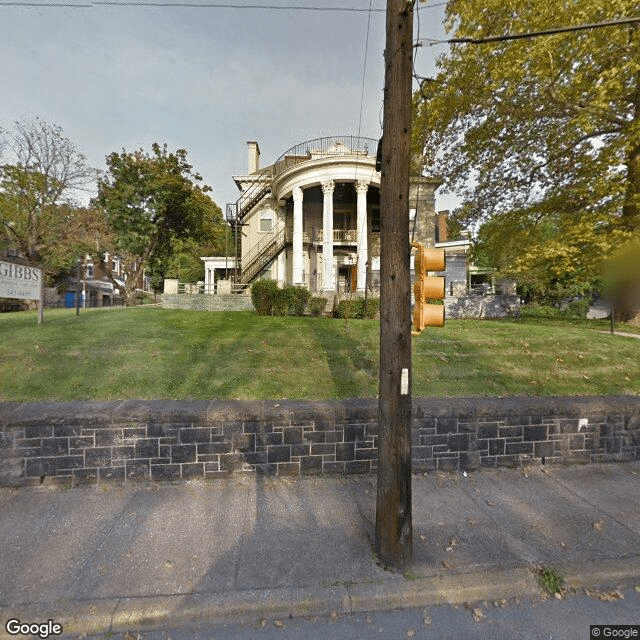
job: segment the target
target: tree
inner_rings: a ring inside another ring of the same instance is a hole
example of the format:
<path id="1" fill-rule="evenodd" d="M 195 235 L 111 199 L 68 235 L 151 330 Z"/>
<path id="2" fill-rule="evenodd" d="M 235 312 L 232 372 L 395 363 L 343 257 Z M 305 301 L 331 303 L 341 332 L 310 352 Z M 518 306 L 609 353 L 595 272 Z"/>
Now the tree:
<path id="1" fill-rule="evenodd" d="M 233 255 L 234 250 L 232 237 L 223 218 L 221 208 L 206 194 L 199 190 L 194 190 L 191 197 L 193 206 L 201 212 L 197 219 L 198 227 L 193 228 L 189 237 L 182 237 L 174 236 L 171 240 L 170 255 L 165 263 L 157 267 L 153 273 L 160 272 L 162 277 L 176 278 L 184 282 L 195 282 L 203 279 L 203 263 L 200 256 Z"/>
<path id="2" fill-rule="evenodd" d="M 586 289 L 593 285 L 593 274 L 599 272 L 603 258 L 628 237 L 640 234 L 640 24 L 591 29 L 563 34 L 481 44 L 455 43 L 448 54 L 439 57 L 437 77 L 424 80 L 414 99 L 414 150 L 424 167 L 445 177 L 447 188 L 460 194 L 465 204 L 453 217 L 466 226 L 492 221 L 479 238 L 489 241 L 484 254 L 500 255 L 502 245 L 512 246 L 510 254 L 495 263 L 521 277 L 532 263 L 540 265 L 542 280 L 551 284 L 559 275 L 566 285 Z M 576 0 L 570 4 L 559 0 L 537 0 L 527 3 L 499 0 L 458 0 L 447 5 L 447 28 L 457 39 L 539 31 L 560 26 L 602 22 L 638 13 L 632 0 Z"/>
<path id="3" fill-rule="evenodd" d="M 113 249 L 129 266 L 129 272 L 125 285 L 124 296 L 128 303 L 132 303 L 136 287 L 145 269 L 163 274 L 167 262 L 181 240 L 190 239 L 203 242 L 211 227 L 211 219 L 222 218 L 220 210 L 206 194 L 210 187 L 197 185 L 202 179 L 187 161 L 187 150 L 179 149 L 174 153 L 168 152 L 167 147 L 154 143 L 150 154 L 142 151 L 113 153 L 107 157 L 107 172 L 99 182 L 96 202 L 102 209 L 115 238 Z"/>
<path id="4" fill-rule="evenodd" d="M 43 266 L 50 271 L 47 259 L 55 255 L 56 245 L 69 235 L 77 233 L 77 227 L 64 223 L 72 211 L 77 208 L 76 197 L 78 190 L 84 190 L 95 177 L 95 172 L 86 163 L 86 158 L 78 152 L 73 143 L 62 135 L 62 128 L 37 119 L 29 123 L 16 122 L 12 131 L 6 132 L 2 140 L 2 146 L 10 151 L 12 162 L 0 165 L 0 240 L 5 245 L 15 247 L 30 264 Z"/>

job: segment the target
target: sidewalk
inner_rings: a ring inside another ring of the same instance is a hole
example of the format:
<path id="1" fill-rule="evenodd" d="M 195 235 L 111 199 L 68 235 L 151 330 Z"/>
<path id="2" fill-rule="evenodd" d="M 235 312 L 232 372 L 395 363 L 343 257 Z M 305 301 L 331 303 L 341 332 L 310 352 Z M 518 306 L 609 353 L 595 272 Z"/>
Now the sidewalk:
<path id="1" fill-rule="evenodd" d="M 51 620 L 63 625 L 65 635 L 176 626 L 185 621 L 255 620 L 287 616 L 324 615 L 537 595 L 539 589 L 532 567 L 539 565 L 557 570 L 571 587 L 608 585 L 640 579 L 640 462 L 560 468 L 480 471 L 468 474 L 432 474 L 413 478 L 414 563 L 404 575 L 390 573 L 377 566 L 370 541 L 375 513 L 375 476 L 280 479 L 236 476 L 224 481 L 112 485 L 71 488 L 47 487 L 0 490 L 0 638 L 14 638 L 4 628 L 10 618 L 30 623 Z"/>

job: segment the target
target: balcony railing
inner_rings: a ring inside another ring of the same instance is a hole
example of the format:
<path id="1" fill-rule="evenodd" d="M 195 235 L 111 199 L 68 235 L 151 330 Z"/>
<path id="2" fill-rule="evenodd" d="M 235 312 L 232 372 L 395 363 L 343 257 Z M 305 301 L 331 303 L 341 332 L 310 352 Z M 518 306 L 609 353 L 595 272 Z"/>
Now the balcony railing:
<path id="1" fill-rule="evenodd" d="M 333 242 L 340 244 L 357 244 L 357 230 L 353 229 L 346 230 L 342 229 L 333 229 Z M 323 229 L 320 227 L 314 227 L 312 236 L 314 244 L 323 242 Z"/>
<path id="2" fill-rule="evenodd" d="M 307 141 L 294 146 L 279 157 L 273 165 L 262 170 L 240 196 L 236 202 L 227 204 L 226 209 L 226 220 L 232 224 L 239 224 L 250 210 L 266 195 L 270 192 L 272 180 L 291 167 L 307 161 L 328 157 L 346 156 L 375 157 L 377 152 L 378 143 L 376 139 L 354 136 L 331 136 Z"/>
<path id="3" fill-rule="evenodd" d="M 278 158 L 272 168 L 273 179 L 294 165 L 311 160 L 327 157 L 332 157 L 344 155 L 352 155 L 366 157 L 376 157 L 378 141 L 374 139 L 355 136 L 334 136 L 330 137 L 319 138 L 298 144 L 287 151 Z"/>

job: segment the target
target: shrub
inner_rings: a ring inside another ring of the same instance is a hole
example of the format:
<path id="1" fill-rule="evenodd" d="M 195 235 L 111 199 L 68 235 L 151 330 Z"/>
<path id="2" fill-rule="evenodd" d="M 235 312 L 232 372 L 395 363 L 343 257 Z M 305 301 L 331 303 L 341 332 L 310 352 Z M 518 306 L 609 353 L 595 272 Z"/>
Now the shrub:
<path id="1" fill-rule="evenodd" d="M 309 311 L 311 316 L 318 317 L 322 315 L 326 307 L 327 303 L 327 298 L 319 297 L 311 297 L 311 298 L 308 304 Z"/>
<path id="2" fill-rule="evenodd" d="M 378 298 L 370 298 L 366 300 L 363 298 L 356 298 L 349 300 L 341 300 L 334 312 L 335 317 L 340 318 L 372 319 L 376 317 L 379 311 L 380 302 Z"/>
<path id="3" fill-rule="evenodd" d="M 291 298 L 290 291 L 286 288 L 278 289 L 274 292 L 272 303 L 272 315 L 279 316 L 286 316 L 288 313 L 291 306 Z"/>
<path id="4" fill-rule="evenodd" d="M 311 295 L 309 291 L 303 287 L 289 284 L 285 284 L 280 293 L 282 300 L 282 306 L 285 310 L 283 315 L 287 313 L 292 313 L 295 315 L 303 315 L 306 309 L 307 304 Z"/>
<path id="5" fill-rule="evenodd" d="M 251 297 L 253 305 L 257 314 L 265 316 L 272 314 L 275 300 L 280 291 L 276 281 L 268 279 L 254 281 L 252 285 L 251 290 Z"/>
<path id="6" fill-rule="evenodd" d="M 368 319 L 375 319 L 378 315 L 380 308 L 380 298 L 369 298 L 365 301 L 363 298 L 363 318 Z"/>
<path id="7" fill-rule="evenodd" d="M 291 286 L 290 298 L 291 300 L 290 310 L 296 315 L 303 315 L 305 312 L 311 296 L 310 291 L 301 286 Z"/>
<path id="8" fill-rule="evenodd" d="M 297 315 L 303 315 L 309 299 L 311 295 L 309 291 L 303 287 L 289 284 L 285 284 L 280 290 L 276 281 L 272 280 L 258 280 L 253 283 L 251 289 L 252 302 L 258 315 L 271 315 L 284 316 L 291 312 Z"/>
<path id="9" fill-rule="evenodd" d="M 590 305 L 590 300 L 587 298 L 581 298 L 569 302 L 563 307 L 544 305 L 532 303 L 521 307 L 520 313 L 521 317 L 545 318 L 575 318 L 586 319 Z"/>
<path id="10" fill-rule="evenodd" d="M 586 297 L 581 299 L 575 300 L 569 302 L 565 310 L 565 314 L 570 317 L 575 317 L 585 319 L 589 310 L 590 306 L 590 301 Z"/>

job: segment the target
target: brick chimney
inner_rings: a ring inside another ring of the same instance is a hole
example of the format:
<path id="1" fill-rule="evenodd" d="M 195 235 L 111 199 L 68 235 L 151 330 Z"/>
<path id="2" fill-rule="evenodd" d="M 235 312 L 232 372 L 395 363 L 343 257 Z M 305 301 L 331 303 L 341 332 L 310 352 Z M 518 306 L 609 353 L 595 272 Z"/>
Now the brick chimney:
<path id="1" fill-rule="evenodd" d="M 448 240 L 447 225 L 447 218 L 449 214 L 449 210 L 444 210 L 446 211 L 441 211 L 436 214 L 436 228 L 435 232 L 436 238 L 436 242 L 445 242 Z"/>
<path id="2" fill-rule="evenodd" d="M 248 174 L 252 174 L 258 171 L 260 167 L 260 151 L 258 143 L 255 141 L 247 141 L 248 153 Z"/>

